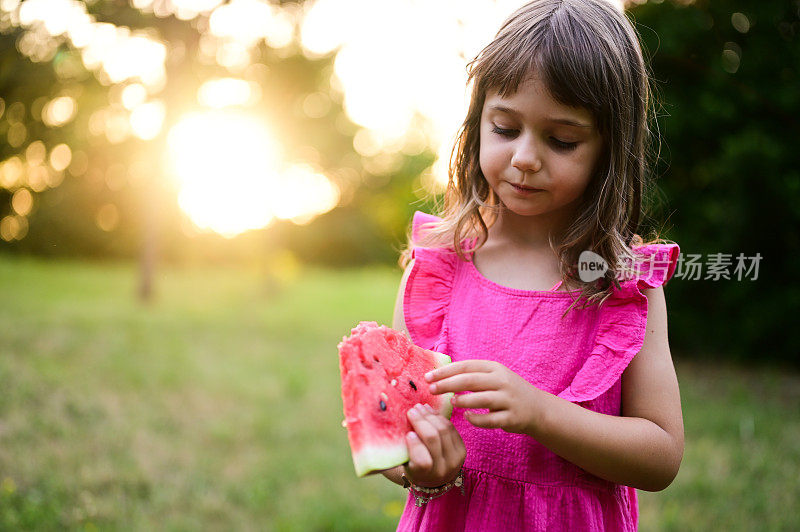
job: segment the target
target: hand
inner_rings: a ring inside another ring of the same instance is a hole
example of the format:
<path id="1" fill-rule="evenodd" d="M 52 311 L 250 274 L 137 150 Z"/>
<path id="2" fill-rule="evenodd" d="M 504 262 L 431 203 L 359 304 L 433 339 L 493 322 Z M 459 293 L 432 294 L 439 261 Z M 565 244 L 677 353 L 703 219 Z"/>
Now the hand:
<path id="1" fill-rule="evenodd" d="M 484 428 L 500 428 L 508 432 L 524 434 L 532 434 L 540 424 L 541 414 L 539 407 L 541 394 L 545 393 L 500 363 L 486 360 L 467 360 L 452 363 L 426 374 L 426 379 L 430 383 L 430 391 L 434 394 L 469 391 L 474 393 L 453 396 L 453 406 L 469 409 L 487 408 L 491 412 L 484 414 L 466 412 L 465 417 L 473 426 Z"/>
<path id="2" fill-rule="evenodd" d="M 408 418 L 414 430 L 406 435 L 407 444 L 409 455 L 409 461 L 405 468 L 405 473 L 411 482 L 421 487 L 436 487 L 455 479 L 459 472 L 464 462 L 466 454 L 464 442 L 451 422 L 427 405 L 417 405 L 408 411 Z"/>

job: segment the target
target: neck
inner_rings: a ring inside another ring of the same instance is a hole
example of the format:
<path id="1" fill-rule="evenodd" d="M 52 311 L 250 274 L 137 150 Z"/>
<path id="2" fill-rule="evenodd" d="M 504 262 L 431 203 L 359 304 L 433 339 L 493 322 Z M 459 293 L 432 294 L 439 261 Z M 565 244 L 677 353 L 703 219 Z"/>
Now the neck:
<path id="1" fill-rule="evenodd" d="M 498 214 L 497 220 L 489 229 L 489 238 L 533 251 L 542 251 L 550 249 L 549 239 L 552 234 L 554 244 L 558 245 L 562 239 L 563 233 L 573 218 L 575 210 L 566 208 L 553 212 L 527 216 L 517 214 L 507 209 L 503 206 Z"/>

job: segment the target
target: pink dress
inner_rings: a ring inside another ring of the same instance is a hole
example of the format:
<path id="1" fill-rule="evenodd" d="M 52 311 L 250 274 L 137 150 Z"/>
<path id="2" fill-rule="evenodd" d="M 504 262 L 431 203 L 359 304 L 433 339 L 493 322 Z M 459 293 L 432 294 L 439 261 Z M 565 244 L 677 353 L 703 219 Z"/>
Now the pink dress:
<path id="1" fill-rule="evenodd" d="M 602 308 L 572 309 L 562 321 L 561 315 L 572 302 L 573 294 L 554 287 L 549 291 L 531 291 L 502 286 L 484 277 L 471 262 L 461 261 L 451 248 L 413 248 L 415 261 L 404 292 L 404 319 L 414 344 L 447 354 L 455 361 L 478 358 L 499 361 L 540 389 L 597 412 L 621 416 L 621 375 L 643 344 L 647 315 L 647 301 L 641 290 L 664 284 L 673 275 L 680 248 L 675 244 L 656 244 L 634 248 L 645 257 L 636 277 L 623 282 L 604 303 Z M 530 436 L 474 427 L 463 418 L 463 410 L 455 408 L 451 420 L 465 442 L 467 452 L 464 468 L 465 497 L 456 488 L 418 509 L 409 493 L 397 530 L 460 531 L 526 530 L 531 531 L 635 531 L 639 522 L 636 489 L 598 478 L 550 451 Z M 417 210 L 412 221 L 412 239 L 419 240 L 420 224 L 439 219 Z"/>

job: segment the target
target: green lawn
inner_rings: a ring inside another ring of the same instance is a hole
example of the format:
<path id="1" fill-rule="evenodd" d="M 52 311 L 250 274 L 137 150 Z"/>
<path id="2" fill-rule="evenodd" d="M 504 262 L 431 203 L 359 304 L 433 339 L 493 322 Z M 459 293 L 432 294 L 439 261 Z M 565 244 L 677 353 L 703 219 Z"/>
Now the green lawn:
<path id="1" fill-rule="evenodd" d="M 400 271 L 386 268 L 345 271 L 303 269 L 294 281 L 270 282 L 259 269 L 162 269 L 157 278 L 157 300 L 148 308 L 134 300 L 137 266 L 5 258 L 0 261 L 0 286 L 4 303 L 0 308 L 0 529 L 200 530 L 394 530 L 406 493 L 382 477 L 355 478 L 342 418 L 336 345 L 360 319 L 390 323 Z M 800 375 L 765 369 L 756 372 L 677 360 L 686 429 L 686 454 L 677 480 L 663 493 L 641 493 L 641 530 L 800 530 Z"/>

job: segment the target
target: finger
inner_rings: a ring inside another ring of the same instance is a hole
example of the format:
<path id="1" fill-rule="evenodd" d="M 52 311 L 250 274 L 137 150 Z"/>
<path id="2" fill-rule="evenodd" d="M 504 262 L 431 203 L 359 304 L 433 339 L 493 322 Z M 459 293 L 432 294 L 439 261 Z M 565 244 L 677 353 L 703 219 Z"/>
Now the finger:
<path id="1" fill-rule="evenodd" d="M 485 408 L 491 411 L 505 410 L 508 407 L 503 400 L 505 396 L 501 391 L 491 390 L 459 395 L 454 397 L 453 404 L 454 407 L 466 409 L 474 409 Z"/>
<path id="2" fill-rule="evenodd" d="M 442 435 L 443 449 L 445 453 L 447 464 L 453 468 L 460 466 L 463 462 L 466 456 L 466 450 L 463 440 L 458 432 L 449 420 L 445 420 L 448 426 L 446 430 Z"/>
<path id="3" fill-rule="evenodd" d="M 422 472 L 429 471 L 433 465 L 433 460 L 427 448 L 415 432 L 409 432 L 406 436 L 406 440 L 409 457 L 409 461 L 407 467 L 410 472 Z"/>
<path id="4" fill-rule="evenodd" d="M 500 428 L 504 426 L 505 418 L 505 411 L 498 412 L 492 412 L 484 414 L 481 414 L 473 412 L 466 412 L 464 416 L 467 421 L 474 426 L 481 428 Z"/>
<path id="5" fill-rule="evenodd" d="M 408 418 L 414 431 L 426 447 L 434 462 L 441 459 L 442 454 L 441 441 L 438 430 L 431 422 L 429 418 L 430 414 L 420 404 L 408 410 Z"/>
<path id="6" fill-rule="evenodd" d="M 438 414 L 432 413 L 426 418 L 439 432 L 439 437 L 442 453 L 441 457 L 433 456 L 433 467 L 429 473 L 437 480 L 434 484 L 438 485 L 446 479 L 451 477 L 454 470 L 462 465 L 466 456 L 466 450 L 463 441 L 455 428 L 449 420 Z"/>
<path id="7" fill-rule="evenodd" d="M 432 370 L 425 374 L 425 378 L 429 383 L 461 373 L 470 372 L 480 372 L 484 373 L 492 371 L 494 363 L 490 361 L 477 359 L 470 359 L 451 363 L 437 369 Z"/>
<path id="8" fill-rule="evenodd" d="M 499 386 L 496 376 L 492 373 L 480 372 L 467 372 L 448 377 L 430 385 L 430 390 L 432 394 L 440 394 L 450 392 L 477 391 L 496 390 Z"/>
<path id="9" fill-rule="evenodd" d="M 437 429 L 441 443 L 443 457 L 448 463 L 454 461 L 453 458 L 457 453 L 458 449 L 456 440 L 457 432 L 455 428 L 449 420 L 439 414 L 433 413 L 426 419 Z"/>

